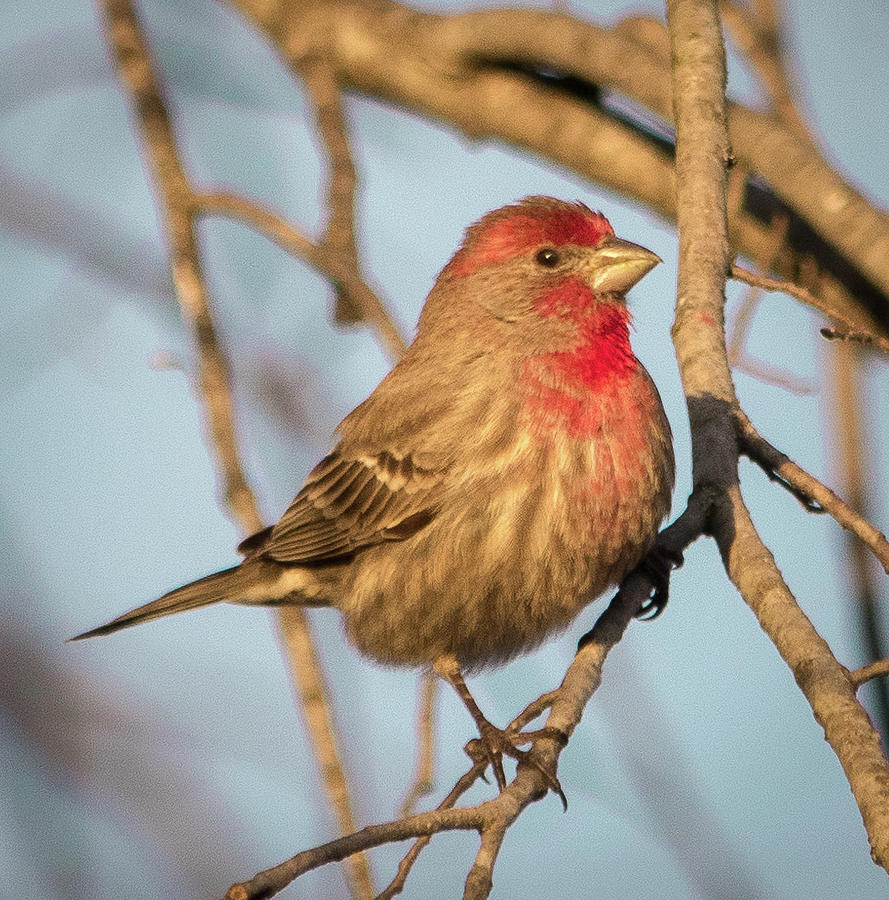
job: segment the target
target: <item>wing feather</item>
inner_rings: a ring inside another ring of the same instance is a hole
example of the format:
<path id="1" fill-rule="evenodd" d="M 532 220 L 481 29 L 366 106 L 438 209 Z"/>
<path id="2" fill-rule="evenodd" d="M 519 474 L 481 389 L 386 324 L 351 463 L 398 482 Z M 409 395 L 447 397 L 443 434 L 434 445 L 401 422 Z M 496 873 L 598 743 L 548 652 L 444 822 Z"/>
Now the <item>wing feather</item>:
<path id="1" fill-rule="evenodd" d="M 248 548 L 259 555 L 283 562 L 311 564 L 325 562 L 346 556 L 384 541 L 403 540 L 427 525 L 433 518 L 441 502 L 445 472 L 420 468 L 408 457 L 399 457 L 385 451 L 375 456 L 345 458 L 335 451 L 322 460 L 309 475 L 302 489 L 280 520 L 270 531 L 264 541 L 247 539 Z"/>

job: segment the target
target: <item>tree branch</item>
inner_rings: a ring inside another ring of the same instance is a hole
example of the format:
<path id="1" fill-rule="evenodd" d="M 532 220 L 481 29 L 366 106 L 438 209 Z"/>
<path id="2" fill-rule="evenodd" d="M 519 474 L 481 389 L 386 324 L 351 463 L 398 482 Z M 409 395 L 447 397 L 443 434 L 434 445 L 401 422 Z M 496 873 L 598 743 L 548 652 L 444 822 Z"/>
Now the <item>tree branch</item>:
<path id="1" fill-rule="evenodd" d="M 744 413 L 740 409 L 735 413 L 741 449 L 771 477 L 775 476 L 796 495 L 815 503 L 820 510 L 826 511 L 844 528 L 860 539 L 873 553 L 889 575 L 889 543 L 884 534 L 857 513 L 829 488 L 790 459 L 761 436 Z"/>
<path id="2" fill-rule="evenodd" d="M 271 210 L 255 201 L 227 192 L 202 192 L 194 196 L 194 206 L 201 214 L 219 214 L 249 225 L 292 254 L 302 259 L 349 296 L 351 302 L 359 311 L 361 320 L 366 322 L 374 329 L 392 361 L 399 359 L 406 348 L 405 342 L 380 298 L 365 282 L 356 268 L 344 260 L 338 252 L 325 243 L 318 244 L 310 240 L 293 225 Z"/>
<path id="3" fill-rule="evenodd" d="M 327 152 L 329 170 L 328 175 L 327 203 L 329 218 L 321 244 L 347 268 L 359 276 L 360 267 L 354 228 L 354 200 L 357 178 L 347 135 L 341 95 L 328 53 L 317 53 L 305 56 L 299 67 L 307 92 L 314 105 L 318 130 L 323 146 Z M 336 321 L 349 322 L 360 320 L 362 316 L 360 308 L 355 308 L 349 292 L 337 292 Z"/>
<path id="4" fill-rule="evenodd" d="M 723 287 L 729 261 L 725 222 L 724 164 L 728 157 L 724 110 L 725 69 L 716 1 L 668 0 L 677 127 L 677 166 L 680 239 L 680 265 L 676 320 L 673 331 L 691 418 L 694 485 L 709 483 L 717 487 L 709 524 L 730 577 L 789 666 L 842 765 L 862 815 L 875 860 L 886 869 L 889 865 L 889 772 L 879 740 L 842 667 L 802 611 L 781 576 L 772 555 L 755 530 L 737 484 L 737 451 L 730 412 L 738 406 L 728 371 L 722 327 Z"/>
<path id="5" fill-rule="evenodd" d="M 876 678 L 880 678 L 889 675 L 889 659 L 883 659 L 849 672 L 848 677 L 853 687 L 857 689 L 867 682 Z"/>
<path id="6" fill-rule="evenodd" d="M 731 277 L 750 285 L 767 291 L 784 293 L 802 301 L 839 323 L 841 327 L 837 329 L 822 329 L 822 334 L 829 339 L 844 339 L 872 345 L 889 354 L 889 339 L 877 333 L 857 331 L 854 323 L 839 310 L 814 293 L 789 281 L 777 279 L 757 274 L 732 263 L 730 272 Z"/>
<path id="7" fill-rule="evenodd" d="M 222 482 L 225 505 L 245 535 L 263 528 L 255 499 L 245 479 L 237 447 L 227 363 L 215 332 L 197 238 L 195 195 L 179 159 L 174 131 L 131 0 L 105 0 L 106 31 L 121 80 L 130 93 L 146 147 L 157 194 L 160 215 L 166 226 L 174 284 L 185 324 L 191 329 L 198 350 L 199 386 L 209 446 Z M 355 827 L 332 723 L 328 694 L 304 610 L 294 607 L 277 616 L 286 649 L 291 647 L 295 652 L 285 654 L 296 685 L 313 748 L 333 810 L 343 831 L 353 831 Z M 360 859 L 351 866 L 347 878 L 355 897 L 373 896 L 366 860 Z"/>

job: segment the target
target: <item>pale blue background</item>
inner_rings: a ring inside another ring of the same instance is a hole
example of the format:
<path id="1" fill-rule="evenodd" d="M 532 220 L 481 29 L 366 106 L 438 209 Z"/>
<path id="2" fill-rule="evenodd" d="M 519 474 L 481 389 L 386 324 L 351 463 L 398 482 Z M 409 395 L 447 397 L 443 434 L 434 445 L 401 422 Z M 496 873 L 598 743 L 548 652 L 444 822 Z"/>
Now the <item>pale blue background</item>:
<path id="1" fill-rule="evenodd" d="M 188 579 L 232 563 L 238 535 L 221 511 L 193 388 L 191 347 L 174 301 L 152 194 L 93 6 L 83 0 L 38 5 L 5 0 L 0 7 L 0 493 L 5 572 L 0 591 L 0 895 L 51 898 L 215 897 L 234 881 L 333 835 L 268 612 L 225 607 L 201 611 L 73 646 L 65 639 Z M 634 625 L 607 664 L 605 681 L 562 761 L 560 776 L 571 803 L 566 816 L 553 798 L 530 808 L 508 835 L 494 881 L 496 897 L 883 897 L 887 877 L 870 862 L 865 835 L 841 770 L 789 673 L 725 577 L 712 543 L 700 542 L 674 579 L 672 605 L 654 625 Z M 677 437 L 677 512 L 689 490 L 687 425 L 670 339 L 677 239 L 671 226 L 609 194 L 494 144 L 479 144 L 362 98 L 347 103 L 360 172 L 359 231 L 366 269 L 409 334 L 426 293 L 469 222 L 488 210 L 532 192 L 580 199 L 607 212 L 619 234 L 657 250 L 666 262 L 633 291 L 636 350 L 659 384 Z M 268 520 L 280 515 L 341 418 L 374 387 L 388 365 L 371 335 L 329 327 L 329 288 L 300 263 L 239 225 L 213 220 L 201 231 L 220 334 L 231 354 L 244 462 Z M 274 205 L 311 232 L 320 226 L 320 166 L 302 92 L 263 41 L 232 10 L 206 0 L 146 0 L 140 7 L 170 91 L 186 164 L 199 185 L 230 186 Z M 797 2 L 787 12 L 792 55 L 804 104 L 830 159 L 875 201 L 888 206 L 886 62 L 889 16 L 884 2 Z M 334 612 L 312 613 L 332 684 L 361 824 L 393 817 L 412 766 L 415 675 L 373 667 L 344 645 Z M 741 399 L 764 434 L 818 475 L 832 477 L 819 321 L 789 300 L 767 298 L 751 333 L 750 352 L 817 382 L 820 393 L 802 398 L 738 375 Z M 837 525 L 813 516 L 745 463 L 744 486 L 754 517 L 806 611 L 846 665 L 861 665 Z M 492 720 L 504 723 L 531 698 L 556 683 L 597 611 L 591 608 L 560 641 L 470 684 Z M 409 880 L 406 898 L 457 897 L 477 842 L 472 834 L 437 837 Z M 872 363 L 865 405 L 872 428 L 874 518 L 885 530 L 889 521 L 889 377 L 885 363 Z M 461 746 L 473 733 L 465 712 L 449 694 L 443 704 L 436 797 L 464 770 Z M 335 866 L 305 877 L 289 896 L 342 896 L 342 874 Z M 634 4 L 573 2 L 573 11 L 609 21 Z M 386 884 L 404 847 L 374 852 L 378 884 Z M 735 62 L 733 92 L 756 103 L 755 83 Z M 151 365 L 165 353 L 186 372 Z"/>

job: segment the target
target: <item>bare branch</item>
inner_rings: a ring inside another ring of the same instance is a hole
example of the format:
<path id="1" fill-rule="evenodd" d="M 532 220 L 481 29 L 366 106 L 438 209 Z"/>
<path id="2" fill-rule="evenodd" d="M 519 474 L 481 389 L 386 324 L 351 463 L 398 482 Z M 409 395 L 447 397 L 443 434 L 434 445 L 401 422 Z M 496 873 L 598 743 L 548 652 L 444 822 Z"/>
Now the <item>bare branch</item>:
<path id="1" fill-rule="evenodd" d="M 815 380 L 797 376 L 779 367 L 746 356 L 734 362 L 732 367 L 735 371 L 744 373 L 764 384 L 779 388 L 789 393 L 799 396 L 811 396 L 818 392 L 817 382 Z"/>
<path id="2" fill-rule="evenodd" d="M 259 873 L 249 881 L 233 885 L 225 895 L 225 900 L 254 900 L 271 897 L 306 872 L 332 862 L 336 862 L 379 845 L 449 830 L 479 830 L 483 827 L 489 808 L 498 801 L 493 800 L 486 804 L 468 809 L 452 809 L 436 810 L 378 825 L 368 827 L 315 848 L 297 854 L 279 865 Z"/>
<path id="3" fill-rule="evenodd" d="M 319 135 L 327 153 L 329 166 L 327 194 L 329 217 L 322 244 L 349 269 L 359 277 L 360 268 L 354 228 L 354 201 L 357 178 L 347 135 L 340 90 L 328 55 L 313 53 L 302 59 L 299 69 L 309 96 L 314 104 Z M 349 293 L 341 290 L 337 295 L 336 320 L 345 322 L 356 321 L 362 317 L 360 308 L 356 308 Z"/>
<path id="4" fill-rule="evenodd" d="M 680 228 L 680 272 L 674 337 L 692 425 L 693 474 L 695 487 L 711 484 L 716 492 L 709 522 L 728 573 L 794 675 L 842 766 L 861 812 L 875 861 L 889 868 L 889 810 L 884 800 L 889 792 L 889 771 L 878 737 L 841 666 L 798 605 L 753 524 L 737 483 L 737 456 L 732 419 L 737 403 L 728 370 L 722 326 L 723 287 L 729 261 L 725 224 L 724 164 L 728 157 L 724 110 L 725 69 L 716 1 L 668 0 L 677 128 L 678 215 Z"/>
<path id="5" fill-rule="evenodd" d="M 484 900 L 488 897 L 493 886 L 493 869 L 502 844 L 506 829 L 506 823 L 496 822 L 482 831 L 480 846 L 475 859 L 466 879 L 463 900 Z"/>
<path id="6" fill-rule="evenodd" d="M 845 529 L 851 532 L 869 547 L 884 569 L 889 575 L 889 542 L 883 534 L 856 512 L 829 488 L 790 459 L 761 436 L 744 413 L 738 409 L 736 416 L 739 438 L 743 451 L 771 477 L 775 476 L 812 511 L 822 510 L 827 512 Z M 806 502 L 818 504 L 814 510 Z"/>
<path id="7" fill-rule="evenodd" d="M 848 672 L 848 677 L 853 687 L 857 689 L 867 682 L 871 680 L 889 675 L 889 659 L 883 659 L 870 664 Z"/>
<path id="8" fill-rule="evenodd" d="M 840 324 L 840 329 L 822 329 L 824 337 L 853 340 L 870 344 L 889 354 L 889 339 L 876 332 L 857 330 L 855 324 L 839 310 L 833 307 L 822 298 L 802 287 L 791 282 L 760 275 L 733 264 L 730 271 L 732 277 L 749 285 L 769 291 L 785 293 L 815 308 Z"/>
<path id="9" fill-rule="evenodd" d="M 784 370 L 751 357 L 747 351 L 746 344 L 753 318 L 759 306 L 762 289 L 749 284 L 728 331 L 727 351 L 729 363 L 733 370 L 743 372 L 760 381 L 798 395 L 815 394 L 816 388 L 812 381 L 798 377 Z M 761 268 L 771 270 L 787 238 L 789 219 L 786 215 L 777 217 L 772 223 L 773 247 L 762 257 Z"/>
<path id="10" fill-rule="evenodd" d="M 191 329 L 197 348 L 199 367 L 199 387 L 209 445 L 222 480 L 225 505 L 245 535 L 263 528 L 256 502 L 244 476 L 236 441 L 227 361 L 217 339 L 200 258 L 195 225 L 195 195 L 181 164 L 169 115 L 131 0 L 105 0 L 108 38 L 122 81 L 130 93 L 148 152 L 157 191 L 161 217 L 165 223 L 170 250 L 173 279 L 185 323 Z M 279 623 L 287 645 L 296 648 L 296 653 L 285 654 L 300 694 L 301 705 L 329 799 L 343 831 L 353 831 L 355 827 L 331 722 L 326 689 L 304 610 L 295 607 L 279 615 Z M 350 888 L 355 897 L 372 897 L 366 859 L 351 866 Z"/>
<path id="11" fill-rule="evenodd" d="M 375 329 L 390 358 L 394 361 L 400 358 L 406 348 L 406 344 L 381 300 L 362 278 L 355 267 L 346 263 L 338 253 L 325 244 L 317 244 L 306 237 L 293 225 L 271 210 L 252 200 L 225 192 L 205 192 L 193 196 L 194 207 L 203 214 L 219 214 L 250 225 L 290 253 L 302 259 L 321 274 L 329 278 L 340 291 L 347 293 L 360 313 L 360 317 Z"/>
<path id="12" fill-rule="evenodd" d="M 384 891 L 379 894 L 376 900 L 390 900 L 402 891 L 412 867 L 422 851 L 428 844 L 431 839 L 431 835 L 424 835 L 415 842 L 399 864 L 397 875 Z M 451 809 L 459 799 L 482 775 L 487 765 L 487 760 L 479 760 L 460 778 L 452 790 L 439 805 L 436 809 Z"/>
<path id="13" fill-rule="evenodd" d="M 433 788 L 433 776 L 435 729 L 435 713 L 438 679 L 431 671 L 426 671 L 420 676 L 416 731 L 417 735 L 417 752 L 415 769 L 411 785 L 399 809 L 402 818 L 412 814 L 418 800 L 431 792 Z"/>

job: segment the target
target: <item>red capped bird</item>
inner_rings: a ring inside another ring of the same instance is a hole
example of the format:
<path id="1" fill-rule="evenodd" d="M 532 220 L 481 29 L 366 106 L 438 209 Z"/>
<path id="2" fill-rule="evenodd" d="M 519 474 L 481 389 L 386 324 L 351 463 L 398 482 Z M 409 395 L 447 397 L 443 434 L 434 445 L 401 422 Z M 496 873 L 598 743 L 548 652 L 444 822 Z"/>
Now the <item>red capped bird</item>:
<path id="1" fill-rule="evenodd" d="M 424 305 L 414 343 L 371 395 L 340 424 L 336 446 L 312 471 L 279 522 L 241 543 L 241 564 L 191 583 L 77 637 L 102 635 L 151 619 L 217 602 L 333 606 L 341 612 L 347 637 L 364 655 L 388 665 L 430 667 L 453 685 L 478 723 L 487 755 L 503 788 L 501 751 L 522 758 L 514 745 L 528 741 L 488 724 L 467 689 L 461 673 L 504 663 L 567 627 L 585 606 L 632 570 L 649 551 L 670 505 L 674 471 L 671 433 L 657 389 L 630 347 L 626 292 L 661 260 L 652 252 L 616 237 L 607 218 L 582 204 L 535 196 L 491 212 L 467 230 L 464 241 L 439 276 Z"/>

